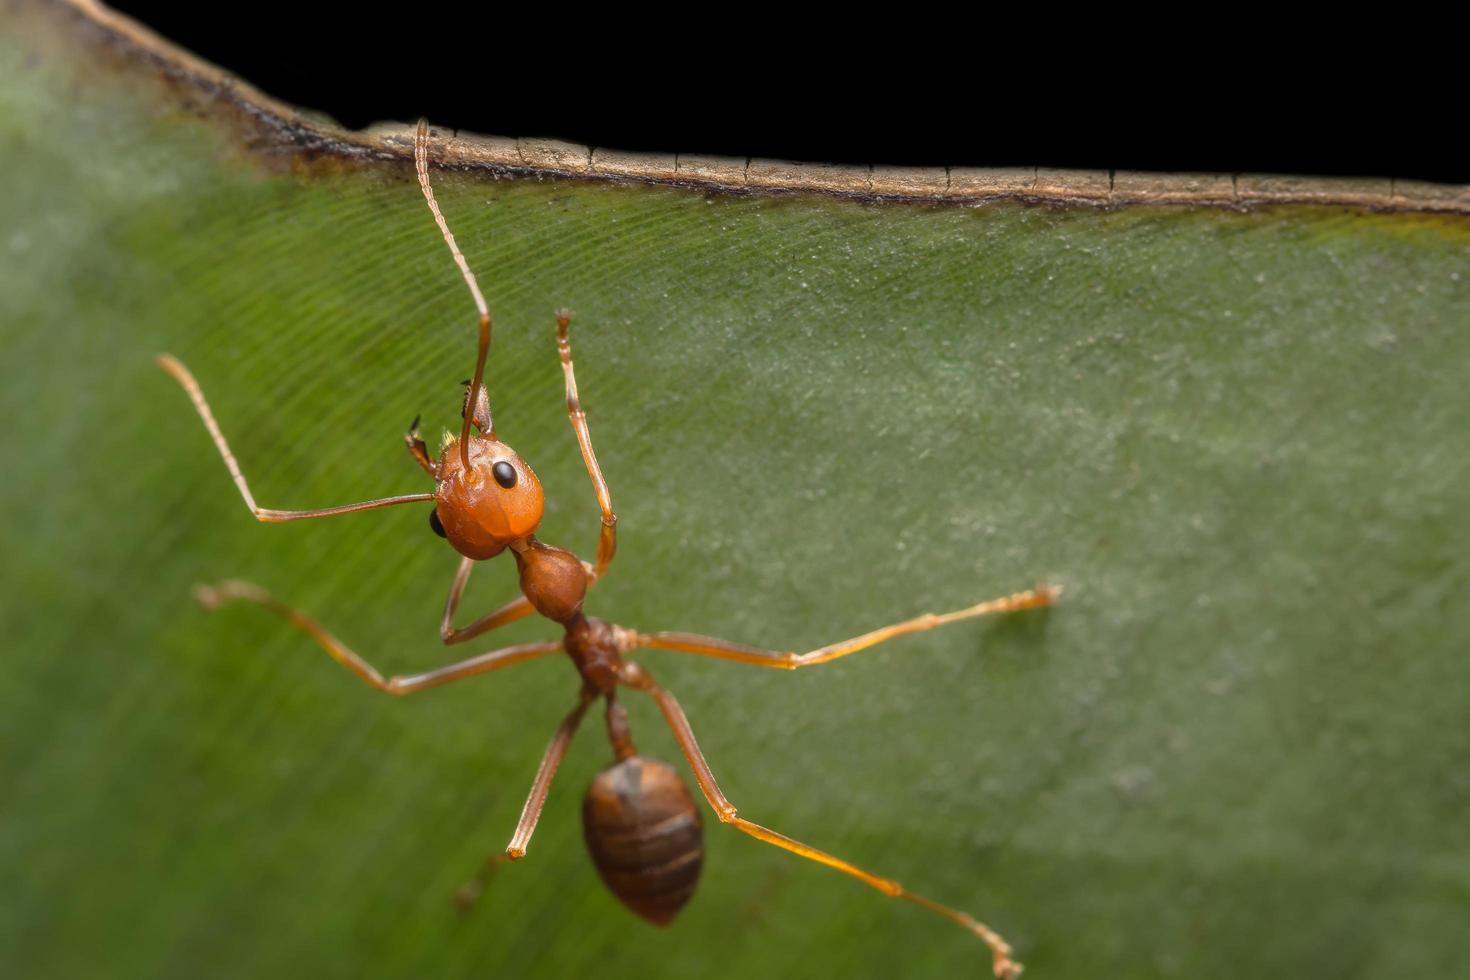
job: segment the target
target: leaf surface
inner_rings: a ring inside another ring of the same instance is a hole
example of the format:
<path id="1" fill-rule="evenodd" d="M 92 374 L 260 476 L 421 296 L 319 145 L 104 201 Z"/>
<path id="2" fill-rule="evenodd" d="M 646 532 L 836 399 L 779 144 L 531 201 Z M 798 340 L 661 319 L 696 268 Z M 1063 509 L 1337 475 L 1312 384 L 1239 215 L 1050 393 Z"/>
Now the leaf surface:
<path id="1" fill-rule="evenodd" d="M 1458 971 L 1470 881 L 1470 621 L 1462 598 L 1470 584 L 1470 314 L 1467 218 L 1322 206 L 1229 209 L 889 203 L 813 193 L 751 194 L 562 178 L 441 172 L 437 195 L 497 314 L 489 377 L 499 431 L 537 468 L 549 496 L 542 538 L 591 554 L 597 511 L 564 411 L 551 310 L 570 305 L 581 393 L 622 523 L 618 563 L 588 599 L 591 612 L 642 629 L 684 629 L 795 650 L 1052 579 L 1068 590 L 1054 612 L 948 627 L 794 675 L 656 652 L 641 659 L 682 700 L 724 789 L 745 815 L 974 913 L 1007 934 L 1035 977 L 1446 976 Z M 985 950 L 953 926 L 708 821 L 702 891 L 667 932 L 634 921 L 595 879 L 579 830 L 579 793 L 610 757 L 595 712 L 563 768 L 527 860 L 504 870 L 471 916 L 454 915 L 450 894 L 510 834 L 545 742 L 576 694 L 573 671 L 552 660 L 399 701 L 371 692 L 280 622 L 243 607 L 208 615 L 189 601 L 191 583 L 245 577 L 312 612 L 387 672 L 416 672 L 451 660 L 434 631 L 455 561 L 418 506 L 278 527 L 251 522 L 182 393 L 151 361 L 169 349 L 198 375 L 264 507 L 311 507 L 428 489 L 400 442 L 416 413 L 430 434 L 453 424 L 472 359 L 473 309 L 403 161 L 269 166 L 138 64 L 93 63 L 97 41 L 72 19 L 19 4 L 0 44 L 0 312 L 6 679 L 1 687 L 0 945 L 18 976 L 679 977 L 985 975 Z M 513 594 L 514 572 L 500 561 L 475 573 L 465 619 Z M 641 749 L 683 764 L 651 704 L 629 702 Z M 506 629 L 503 643 L 554 635 L 548 623 Z"/>

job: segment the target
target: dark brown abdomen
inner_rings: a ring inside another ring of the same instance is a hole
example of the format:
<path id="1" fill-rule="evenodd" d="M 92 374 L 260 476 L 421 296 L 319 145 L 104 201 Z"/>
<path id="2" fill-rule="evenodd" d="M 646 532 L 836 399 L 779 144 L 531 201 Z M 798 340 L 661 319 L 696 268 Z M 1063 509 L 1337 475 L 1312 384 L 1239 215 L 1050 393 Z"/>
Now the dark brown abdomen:
<path id="1" fill-rule="evenodd" d="M 695 891 L 702 864 L 702 825 L 699 811 L 681 777 L 670 765 L 656 759 L 635 755 L 604 769 L 590 785 L 584 799 L 584 832 L 589 851 L 602 879 L 617 898 L 638 915 L 659 926 L 670 923 Z"/>

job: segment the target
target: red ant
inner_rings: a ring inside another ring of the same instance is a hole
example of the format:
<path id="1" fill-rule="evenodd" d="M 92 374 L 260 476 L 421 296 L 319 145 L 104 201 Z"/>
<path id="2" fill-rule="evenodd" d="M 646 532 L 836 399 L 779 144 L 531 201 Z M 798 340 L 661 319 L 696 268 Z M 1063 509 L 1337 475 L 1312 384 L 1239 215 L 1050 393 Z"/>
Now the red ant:
<path id="1" fill-rule="evenodd" d="M 267 608 L 313 638 L 338 662 L 377 690 L 401 696 L 563 651 L 570 657 L 582 681 L 577 703 L 550 741 L 510 843 L 459 896 L 466 904 L 479 895 L 490 867 L 525 855 L 555 774 L 587 709 L 598 697 L 605 699 L 607 732 L 617 761 L 596 777 L 583 800 L 584 831 L 591 856 L 608 888 L 633 912 L 658 925 L 668 924 L 694 893 L 703 859 L 701 819 L 686 784 L 669 764 L 637 753 L 617 691 L 621 685 L 651 696 L 680 745 L 700 789 L 720 820 L 751 836 L 854 877 L 889 896 L 906 899 L 965 928 L 989 945 L 996 977 L 1010 980 L 1022 970 L 1002 936 L 970 916 L 907 890 L 902 885 L 739 816 L 720 789 L 680 705 L 641 665 L 624 657 L 636 649 L 664 649 L 786 670 L 823 664 L 893 638 L 984 615 L 1049 606 L 1061 590 L 1048 584 L 943 614 L 926 614 L 801 654 L 761 649 L 705 636 L 673 632 L 643 633 L 583 614 L 586 589 L 605 574 L 615 555 L 617 521 L 579 400 L 568 336 L 571 313 L 556 313 L 558 350 L 564 373 L 568 414 L 601 510 L 601 530 L 594 564 L 534 537 L 543 515 L 544 493 L 533 469 L 497 435 L 482 380 L 491 338 L 491 316 L 476 281 L 435 200 L 428 173 L 428 128 L 421 120 L 416 131 L 415 162 L 421 190 L 472 296 L 479 315 L 478 355 L 465 399 L 458 439 L 447 435 L 437 462 L 419 435 L 417 418 L 404 438 L 411 455 L 435 482 L 435 490 L 301 512 L 259 508 L 196 380 L 181 362 L 165 353 L 157 361 L 187 392 L 252 514 L 260 521 L 280 523 L 432 500 L 429 523 L 462 557 L 447 598 L 439 635 L 445 645 L 461 643 L 536 612 L 564 628 L 561 639 L 503 647 L 426 673 L 388 678 L 307 615 L 276 600 L 261 587 L 237 580 L 195 590 L 207 609 L 229 600 L 247 600 Z M 509 548 L 517 565 L 522 595 L 464 628 L 451 625 L 474 563 L 493 558 Z"/>

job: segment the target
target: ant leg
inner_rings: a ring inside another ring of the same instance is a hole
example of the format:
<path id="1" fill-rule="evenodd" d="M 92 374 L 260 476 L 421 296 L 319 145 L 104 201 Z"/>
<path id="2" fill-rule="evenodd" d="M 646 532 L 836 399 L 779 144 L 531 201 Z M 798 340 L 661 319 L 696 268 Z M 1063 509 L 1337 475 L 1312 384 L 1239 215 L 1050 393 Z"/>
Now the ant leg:
<path id="1" fill-rule="evenodd" d="M 467 557 L 462 559 L 447 598 L 440 629 L 441 643 L 448 645 L 460 643 L 525 617 L 534 611 L 534 607 L 523 594 L 464 628 L 456 628 L 451 624 L 475 561 Z"/>
<path id="2" fill-rule="evenodd" d="M 476 901 L 484 891 L 489 879 L 501 865 L 524 857 L 542 811 L 555 775 L 568 750 L 579 725 L 588 707 L 598 697 L 595 689 L 584 687 L 580 694 L 578 704 L 564 719 L 547 747 L 514 833 L 504 852 L 497 853 L 488 858 L 478 874 L 458 890 L 454 899 L 465 910 Z"/>
<path id="3" fill-rule="evenodd" d="M 329 516 L 379 508 L 401 504 L 434 500 L 434 494 L 412 494 L 378 499 L 334 507 L 301 511 L 283 511 L 258 507 L 231 450 L 214 418 L 203 393 L 197 382 L 184 364 L 169 354 L 159 354 L 155 361 L 184 388 L 212 438 L 243 499 L 257 520 L 264 522 L 281 522 Z"/>
<path id="4" fill-rule="evenodd" d="M 423 470 L 431 477 L 436 477 L 437 473 L 435 462 L 419 432 L 420 417 L 416 416 L 404 438 L 408 450 Z"/>
<path id="5" fill-rule="evenodd" d="M 767 650 L 696 634 L 668 632 L 646 634 L 634 632 L 627 642 L 629 648 L 666 649 L 774 668 L 790 669 L 826 663 L 902 635 L 926 631 L 954 622 L 989 615 L 1050 606 L 1061 592 L 1060 587 L 1043 583 L 1033 589 L 990 600 L 959 610 L 942 614 L 929 613 L 802 654 Z"/>
<path id="6" fill-rule="evenodd" d="M 585 414 L 581 407 L 575 378 L 568 333 L 572 315 L 569 310 L 560 310 L 556 313 L 558 350 L 565 377 L 566 399 L 569 419 L 575 434 L 599 504 L 602 525 L 597 548 L 593 577 L 600 578 L 612 561 L 616 550 L 616 515 L 613 508 L 609 489 L 603 476 L 593 448 Z"/>
<path id="7" fill-rule="evenodd" d="M 446 601 L 445 609 L 440 628 L 441 641 L 446 645 L 457 644 L 521 619 L 533 612 L 534 608 L 528 599 L 522 594 L 464 628 L 456 628 L 451 624 L 475 561 L 463 557 Z M 593 573 L 593 567 L 584 560 L 583 565 L 590 577 Z"/>
<path id="8" fill-rule="evenodd" d="M 677 700 L 657 684 L 649 673 L 635 662 L 625 662 L 619 673 L 620 681 L 653 697 L 680 746 L 706 799 L 721 821 L 757 839 L 852 876 L 891 897 L 902 898 L 952 921 L 985 942 L 991 948 L 995 976 L 1001 980 L 1013 980 L 1021 973 L 1021 965 L 1012 959 L 1012 948 L 997 932 L 967 914 L 908 891 L 899 882 L 873 874 L 846 861 L 738 816 L 736 808 L 722 793 L 698 745 L 694 734 Z"/>
<path id="9" fill-rule="evenodd" d="M 337 661 L 369 685 L 383 692 L 400 696 L 439 686 L 471 676 L 503 668 L 561 651 L 564 645 L 559 640 L 510 646 L 478 655 L 457 663 L 423 673 L 385 678 L 380 672 L 307 615 L 278 601 L 265 590 L 248 582 L 230 580 L 215 586 L 195 586 L 195 596 L 206 609 L 213 610 L 225 601 L 240 600 L 253 602 L 271 611 L 311 637 Z"/>

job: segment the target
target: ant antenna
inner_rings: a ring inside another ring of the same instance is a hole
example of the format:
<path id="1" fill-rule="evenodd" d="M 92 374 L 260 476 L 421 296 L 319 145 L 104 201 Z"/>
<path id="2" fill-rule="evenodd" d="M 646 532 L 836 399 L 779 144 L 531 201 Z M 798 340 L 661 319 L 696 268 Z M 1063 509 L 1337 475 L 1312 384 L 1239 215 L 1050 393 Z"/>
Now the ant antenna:
<path id="1" fill-rule="evenodd" d="M 480 390 L 490 342 L 491 318 L 485 299 L 436 202 L 428 177 L 428 122 L 421 118 L 417 125 L 415 140 L 415 162 L 420 187 L 436 222 L 471 293 L 479 314 L 479 335 L 476 365 L 466 404 L 460 437 L 460 449 L 462 464 L 467 473 L 471 472 L 468 449 L 469 432 Z M 487 437 L 494 441 L 495 434 L 492 416 Z"/>

